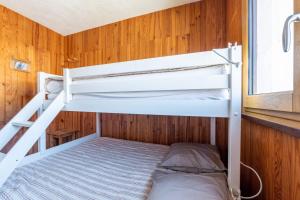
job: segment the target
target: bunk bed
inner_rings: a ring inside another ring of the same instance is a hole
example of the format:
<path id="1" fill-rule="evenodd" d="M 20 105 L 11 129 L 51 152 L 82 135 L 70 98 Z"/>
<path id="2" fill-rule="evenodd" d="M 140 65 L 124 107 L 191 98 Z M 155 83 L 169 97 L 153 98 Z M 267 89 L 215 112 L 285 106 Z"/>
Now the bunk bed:
<path id="1" fill-rule="evenodd" d="M 236 45 L 223 49 L 218 49 L 210 51 L 124 62 L 70 69 L 64 69 L 63 76 L 48 74 L 39 72 L 38 94 L 14 117 L 0 130 L 0 150 L 4 147 L 15 135 L 21 128 L 29 128 L 7 154 L 0 153 L 0 185 L 12 183 L 8 179 L 12 173 L 16 173 L 21 168 L 37 165 L 45 165 L 47 161 L 63 155 L 76 152 L 79 156 L 80 152 L 73 148 L 76 146 L 82 150 L 88 145 L 94 146 L 96 141 L 110 140 L 101 137 L 99 113 L 119 113 L 188 116 L 211 117 L 211 144 L 216 145 L 216 117 L 224 117 L 229 119 L 228 126 L 228 185 L 232 194 L 238 198 L 240 194 L 240 151 L 241 129 L 241 47 Z M 97 112 L 96 133 L 59 146 L 46 150 L 46 135 L 45 130 L 58 113 L 62 111 Z M 27 152 L 38 140 L 39 152 L 32 155 L 26 156 Z M 167 147 L 153 146 L 149 145 L 149 149 L 157 148 L 162 150 L 158 157 L 162 157 L 167 150 Z M 39 117 L 33 122 L 28 119 L 37 112 Z M 151 166 L 154 166 L 160 161 L 152 158 Z M 129 142 L 125 145 L 137 145 Z"/>

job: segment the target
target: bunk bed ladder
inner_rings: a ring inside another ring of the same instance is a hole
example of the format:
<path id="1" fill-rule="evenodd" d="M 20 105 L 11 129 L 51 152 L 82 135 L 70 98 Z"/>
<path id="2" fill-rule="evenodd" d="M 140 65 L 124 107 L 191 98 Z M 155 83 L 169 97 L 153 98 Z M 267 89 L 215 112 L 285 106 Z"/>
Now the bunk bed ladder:
<path id="1" fill-rule="evenodd" d="M 65 105 L 64 100 L 64 91 L 62 91 L 52 102 L 39 116 L 34 122 L 28 121 L 34 114 L 40 110 L 43 105 L 44 101 L 45 93 L 43 92 L 38 93 L 26 106 L 1 129 L 0 134 L 0 150 L 16 135 L 21 128 L 28 128 L 23 135 L 7 154 L 0 153 L 0 187 L 4 184 L 6 180 L 18 165 L 32 147 L 45 132 L 46 129 L 53 120 Z"/>

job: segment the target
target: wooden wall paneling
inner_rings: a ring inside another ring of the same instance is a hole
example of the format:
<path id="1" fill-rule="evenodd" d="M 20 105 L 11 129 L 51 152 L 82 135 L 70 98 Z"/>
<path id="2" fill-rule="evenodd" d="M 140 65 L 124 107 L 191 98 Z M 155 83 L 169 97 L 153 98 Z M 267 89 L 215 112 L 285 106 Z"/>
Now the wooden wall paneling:
<path id="1" fill-rule="evenodd" d="M 216 123 L 216 143 L 219 149 L 223 163 L 224 162 L 226 166 L 228 162 L 227 155 L 228 157 L 228 120 L 224 118 L 217 118 Z"/>
<path id="2" fill-rule="evenodd" d="M 102 129 L 104 136 L 145 142 L 161 144 L 165 144 L 169 145 L 175 142 L 190 142 L 209 143 L 209 128 L 210 122 L 209 118 L 187 117 L 180 117 L 141 115 L 107 114 L 107 113 L 101 116 Z"/>
<path id="3" fill-rule="evenodd" d="M 5 69 L 2 67 L 0 67 L 0 94 L 2 98 L 0 98 L 0 109 L 2 112 L 1 111 L 0 114 L 0 126 L 1 128 L 4 124 L 5 118 L 5 112 L 3 112 L 5 110 Z M 4 34 L 5 26 L 3 18 L 3 10 L 4 9 L 0 8 L 0 44 L 3 44 L 4 42 Z M 0 59 L 0 66 L 3 66 L 4 64 L 4 60 L 2 59 Z M 3 48 L 4 47 L 0 48 L 0 52 L 2 53 L 3 49 Z"/>
<path id="4" fill-rule="evenodd" d="M 264 185 L 262 194 L 256 199 L 267 200 L 271 199 L 286 200 L 294 200 L 299 199 L 300 179 L 300 171 L 299 164 L 300 157 L 299 150 L 300 139 L 281 132 L 269 127 L 264 126 L 252 121 L 244 119 L 243 121 L 242 154 L 242 161 L 256 169 L 261 177 Z M 258 191 L 258 180 L 252 173 L 244 168 L 242 168 L 242 190 L 245 195 L 252 195 Z"/>
<path id="5" fill-rule="evenodd" d="M 241 158 L 242 162 L 249 164 L 251 159 L 251 153 L 250 155 L 251 149 L 250 127 L 249 123 L 251 123 L 247 120 L 242 120 L 242 126 L 241 149 Z M 243 167 L 241 165 L 241 185 L 242 195 L 247 196 L 248 196 L 252 195 L 250 187 L 251 187 L 250 181 L 252 176 L 251 172 Z"/>
<path id="6" fill-rule="evenodd" d="M 242 0 L 227 0 L 226 3 L 226 32 L 227 42 L 242 44 Z"/>
<path id="7" fill-rule="evenodd" d="M 295 178 L 292 182 L 291 180 L 291 187 L 289 187 L 293 190 L 289 190 L 286 192 L 288 192 L 292 195 L 292 199 L 296 199 L 295 200 L 300 198 L 300 171 L 298 166 L 300 166 L 300 158 L 299 154 L 300 150 L 300 142 L 298 138 L 295 142 L 295 146 L 294 144 L 293 147 L 292 147 L 296 153 L 292 154 L 295 155 L 295 158 L 291 157 L 290 159 L 294 159 L 294 161 L 295 162 L 291 163 L 291 169 Z M 294 140 L 294 138 L 290 137 L 290 140 Z"/>

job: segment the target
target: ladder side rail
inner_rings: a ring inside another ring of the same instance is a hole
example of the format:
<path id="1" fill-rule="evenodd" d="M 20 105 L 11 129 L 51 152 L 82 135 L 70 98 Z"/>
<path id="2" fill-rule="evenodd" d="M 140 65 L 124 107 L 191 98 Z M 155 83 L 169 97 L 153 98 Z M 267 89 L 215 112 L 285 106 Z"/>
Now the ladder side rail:
<path id="1" fill-rule="evenodd" d="M 43 103 L 44 98 L 45 94 L 42 92 L 40 93 L 39 93 L 16 114 L 0 131 L 0 150 L 4 148 L 5 146 L 15 135 L 22 127 L 17 126 L 13 125 L 13 122 L 20 121 L 27 121 L 39 108 Z"/>
<path id="2" fill-rule="evenodd" d="M 50 105 L 34 123 L 25 133 L 14 146 L 6 155 L 0 164 L 0 170 L 1 174 L 0 181 L 0 188 L 4 184 L 7 179 L 22 160 L 30 149 L 40 137 L 43 133 L 43 132 L 49 125 L 61 110 L 64 106 L 64 92 L 62 91 L 57 97 Z"/>

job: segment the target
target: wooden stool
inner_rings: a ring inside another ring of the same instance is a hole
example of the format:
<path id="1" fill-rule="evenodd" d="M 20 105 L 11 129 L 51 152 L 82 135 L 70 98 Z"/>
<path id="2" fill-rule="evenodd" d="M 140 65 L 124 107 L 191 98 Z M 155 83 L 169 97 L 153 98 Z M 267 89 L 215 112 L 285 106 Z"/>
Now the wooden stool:
<path id="1" fill-rule="evenodd" d="M 60 130 L 53 132 L 47 134 L 50 136 L 50 147 L 56 146 L 64 143 L 70 141 L 75 140 L 77 135 L 79 131 L 74 129 L 62 129 L 64 130 Z"/>

